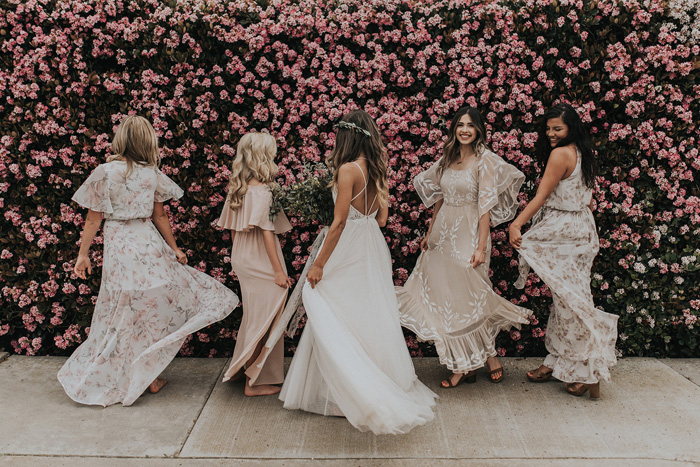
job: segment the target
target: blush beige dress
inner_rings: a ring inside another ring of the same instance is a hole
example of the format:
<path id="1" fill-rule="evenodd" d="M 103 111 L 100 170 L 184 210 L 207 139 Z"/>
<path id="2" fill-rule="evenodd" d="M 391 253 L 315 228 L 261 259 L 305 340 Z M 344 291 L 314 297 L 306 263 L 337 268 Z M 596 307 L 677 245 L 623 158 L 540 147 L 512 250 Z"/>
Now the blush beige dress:
<path id="1" fill-rule="evenodd" d="M 272 193 L 267 185 L 249 185 L 241 206 L 231 210 L 229 199 L 225 203 L 218 225 L 225 229 L 235 231 L 232 247 L 231 265 L 240 282 L 243 317 L 237 335 L 236 344 L 231 363 L 224 376 L 223 381 L 228 381 L 241 370 L 253 354 L 258 344 L 265 339 L 269 331 L 282 312 L 287 295 L 287 290 L 276 285 L 274 281 L 274 271 L 266 252 L 263 240 L 263 230 L 273 231 L 277 235 L 291 230 L 291 225 L 283 212 L 278 213 L 274 222 L 269 218 Z M 283 382 L 283 340 L 279 339 L 268 348 L 264 348 L 255 362 L 246 369 L 245 373 L 250 379 L 250 385 L 278 384 Z M 275 237 L 278 258 L 286 274 L 286 268 L 279 242 Z"/>
<path id="2" fill-rule="evenodd" d="M 442 364 L 454 373 L 464 373 L 484 366 L 487 357 L 496 356 L 495 339 L 499 332 L 527 323 L 531 311 L 513 304 L 493 291 L 489 275 L 491 243 L 488 239 L 486 262 L 474 268 L 470 264 L 471 257 L 478 246 L 478 223 L 481 216 L 488 212 L 494 226 L 513 218 L 517 210 L 517 195 L 525 177 L 521 172 L 492 152 L 485 149 L 470 168 L 461 170 L 447 168 L 441 175 L 438 170 L 440 160 L 413 180 L 416 190 L 427 207 L 442 199 L 443 203 L 435 219 L 426 251 L 422 252 L 411 275 L 403 287 L 396 288 L 400 309 L 401 324 L 415 333 L 420 340 L 433 342 Z"/>
<path id="3" fill-rule="evenodd" d="M 88 338 L 69 358 L 58 373 L 58 378 L 70 398 L 82 404 L 107 406 L 118 403 L 127 406 L 133 404 L 176 355 L 188 335 L 225 318 L 238 305 L 238 297 L 217 280 L 191 267 L 178 263 L 174 252 L 167 244 L 151 220 L 154 203 L 180 198 L 184 191 L 156 167 L 135 165 L 128 177 L 126 162 L 114 161 L 97 167 L 75 194 L 72 200 L 85 207 L 103 213 L 105 221 L 103 229 L 104 247 L 101 284 L 94 310 Z"/>
<path id="4" fill-rule="evenodd" d="M 580 382 L 589 384 L 610 380 L 609 368 L 616 363 L 615 349 L 618 316 L 597 309 L 594 305 L 590 287 L 592 263 L 599 249 L 599 241 L 593 215 L 589 208 L 593 191 L 584 184 L 581 168 L 581 156 L 579 152 L 576 168 L 569 177 L 560 181 L 548 198 L 545 204 L 534 217 L 530 229 L 523 235 L 520 256 L 520 277 L 514 286 L 524 288 L 530 267 L 546 283 L 552 292 L 553 306 L 548 322 L 545 338 L 545 347 L 549 353 L 543 364 L 553 370 L 553 377 L 568 383 Z"/>

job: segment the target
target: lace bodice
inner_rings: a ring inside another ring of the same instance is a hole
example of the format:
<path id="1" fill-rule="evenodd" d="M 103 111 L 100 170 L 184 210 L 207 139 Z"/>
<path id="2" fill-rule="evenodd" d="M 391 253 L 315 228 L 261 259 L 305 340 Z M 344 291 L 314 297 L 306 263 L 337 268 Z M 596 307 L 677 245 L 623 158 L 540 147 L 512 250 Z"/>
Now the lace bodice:
<path id="1" fill-rule="evenodd" d="M 580 211 L 586 208 L 590 204 L 593 190 L 585 185 L 582 174 L 581 161 L 582 157 L 577 148 L 577 163 L 575 169 L 566 179 L 560 180 L 556 187 L 546 200 L 545 207 L 565 211 Z"/>
<path id="2" fill-rule="evenodd" d="M 478 180 L 476 174 L 476 163 L 472 167 L 462 170 L 458 170 L 447 168 L 440 180 L 440 187 L 442 191 L 445 205 L 462 206 L 478 202 Z"/>

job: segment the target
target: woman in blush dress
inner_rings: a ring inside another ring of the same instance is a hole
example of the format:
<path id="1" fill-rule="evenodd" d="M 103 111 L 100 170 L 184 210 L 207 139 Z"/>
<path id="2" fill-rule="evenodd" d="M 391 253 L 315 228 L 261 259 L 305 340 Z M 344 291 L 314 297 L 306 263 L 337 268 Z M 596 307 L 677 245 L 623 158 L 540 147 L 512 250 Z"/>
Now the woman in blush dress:
<path id="1" fill-rule="evenodd" d="M 599 242 L 592 210 L 593 204 L 592 194 L 598 170 L 590 137 L 574 108 L 567 104 L 558 104 L 544 114 L 536 149 L 539 162 L 547 166 L 535 196 L 510 226 L 510 242 L 520 253 L 520 277 L 515 287 L 524 288 L 530 267 L 546 283 L 552 293 L 553 303 L 545 337 L 545 345 L 549 353 L 540 367 L 526 374 L 532 382 L 545 382 L 552 376 L 567 383 L 566 389 L 570 394 L 579 396 L 589 391 L 591 399 L 600 397 L 599 380 L 610 381 L 609 368 L 616 364 L 615 348 L 618 316 L 597 309 L 594 305 L 590 287 L 592 263 L 599 249 Z M 532 218 L 532 227 L 522 236 L 521 227 Z"/>
<path id="2" fill-rule="evenodd" d="M 283 361 L 284 344 L 282 339 L 269 343 L 270 347 L 263 349 L 263 344 L 270 328 L 275 323 L 283 309 L 290 281 L 288 277 L 277 234 L 289 231 L 291 226 L 283 212 L 278 213 L 273 223 L 270 219 L 270 206 L 272 202 L 272 193 L 269 186 L 277 175 L 278 169 L 274 161 L 276 153 L 276 144 L 273 136 L 267 133 L 248 133 L 240 139 L 233 163 L 228 195 L 218 225 L 230 231 L 232 238 L 231 265 L 240 282 L 243 310 L 243 318 L 237 334 L 236 344 L 231 363 L 224 376 L 224 381 L 246 376 L 245 395 L 250 396 L 277 394 L 281 388 L 272 385 L 282 383 L 284 378 Z"/>
<path id="3" fill-rule="evenodd" d="M 528 323 L 529 310 L 517 306 L 495 293 L 489 278 L 489 268 L 491 247 L 489 224 L 497 225 L 513 218 L 517 210 L 517 195 L 525 177 L 521 172 L 488 149 L 485 144 L 486 131 L 480 114 L 476 108 L 464 107 L 457 111 L 451 122 L 448 139 L 441 158 L 426 171 L 415 177 L 414 182 L 417 192 L 426 206 L 435 205 L 432 221 L 427 234 L 421 243 L 422 252 L 411 275 L 403 287 L 397 287 L 402 325 L 416 333 L 419 339 L 433 342 L 442 364 L 453 373 L 440 384 L 445 388 L 453 388 L 463 381 L 474 382 L 476 369 L 488 366 L 490 380 L 495 383 L 502 381 L 503 369 L 496 356 L 495 340 L 499 332 Z"/>
<path id="4" fill-rule="evenodd" d="M 417 379 L 398 319 L 398 307 L 392 279 L 392 265 L 389 250 L 379 226 L 385 226 L 388 215 L 388 197 L 385 150 L 375 123 L 365 111 L 357 110 L 345 116 L 337 125 L 335 145 L 328 162 L 334 172 L 333 184 L 335 204 L 334 218 L 319 252 L 308 272 L 303 292 L 303 302 L 308 319 L 285 381 L 280 397 L 286 409 L 298 409 L 328 415 L 344 416 L 357 429 L 378 434 L 399 434 L 432 420 L 435 395 Z"/>
<path id="5" fill-rule="evenodd" d="M 158 169 L 160 158 L 156 133 L 144 117 L 129 116 L 120 124 L 112 144 L 113 154 L 106 164 L 99 165 L 74 195 L 73 200 L 88 209 L 80 250 L 74 269 L 77 276 L 84 279 L 92 270 L 89 248 L 104 216 L 104 246 L 102 280 L 87 340 L 73 353 L 58 373 L 58 378 L 70 398 L 83 404 L 108 406 L 120 402 L 125 406 L 131 405 L 147 389 L 152 393 L 158 392 L 167 382 L 158 377 L 175 356 L 188 335 L 226 317 L 238 303 L 238 296 L 215 279 L 186 265 L 188 257 L 176 244 L 163 203 L 173 198 L 180 198 L 184 193 L 175 183 Z"/>

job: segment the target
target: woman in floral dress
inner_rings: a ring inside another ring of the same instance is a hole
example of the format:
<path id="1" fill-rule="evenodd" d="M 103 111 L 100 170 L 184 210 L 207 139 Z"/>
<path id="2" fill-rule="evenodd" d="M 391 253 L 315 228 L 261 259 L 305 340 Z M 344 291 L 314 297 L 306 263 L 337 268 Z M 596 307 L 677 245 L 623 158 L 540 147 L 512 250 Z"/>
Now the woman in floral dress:
<path id="1" fill-rule="evenodd" d="M 545 382 L 552 376 L 566 383 L 568 393 L 579 396 L 590 390 L 590 398 L 598 398 L 600 394 L 599 380 L 610 381 L 609 368 L 616 363 L 615 350 L 618 317 L 594 307 L 590 286 L 592 263 L 599 249 L 599 242 L 592 210 L 593 206 L 592 193 L 598 170 L 590 137 L 573 107 L 560 103 L 544 114 L 536 149 L 538 160 L 547 165 L 536 195 L 510 226 L 510 242 L 520 252 L 520 275 L 515 287 L 524 288 L 530 267 L 547 284 L 552 293 L 553 303 L 545 338 L 545 344 L 549 354 L 539 368 L 526 374 L 532 382 Z M 534 223 L 525 234 L 521 236 L 521 227 L 532 218 Z"/>
<path id="2" fill-rule="evenodd" d="M 92 270 L 89 248 L 104 216 L 104 246 L 102 280 L 87 340 L 73 353 L 58 373 L 58 378 L 69 397 L 79 403 L 106 406 L 121 402 L 125 406 L 131 405 L 146 389 L 155 394 L 167 383 L 158 377 L 175 356 L 188 335 L 226 317 L 238 303 L 238 297 L 215 279 L 186 265 L 187 257 L 175 242 L 163 203 L 169 199 L 182 197 L 184 191 L 158 169 L 160 160 L 157 138 L 151 124 L 143 117 L 129 116 L 120 124 L 112 145 L 113 153 L 108 162 L 97 167 L 72 199 L 88 209 L 81 245 L 75 268 L 76 276 L 83 278 Z"/>
<path id="3" fill-rule="evenodd" d="M 427 207 L 436 204 L 428 233 L 421 243 L 422 252 L 412 273 L 404 286 L 397 289 L 402 325 L 416 333 L 419 339 L 434 342 L 440 360 L 453 374 L 441 383 L 444 388 L 456 387 L 463 379 L 473 383 L 475 370 L 487 364 L 492 382 L 501 382 L 504 370 L 496 358 L 495 339 L 499 332 L 528 322 L 529 310 L 516 306 L 494 292 L 488 275 L 491 250 L 489 224 L 497 225 L 513 218 L 517 209 L 517 195 L 525 177 L 522 173 L 485 147 L 486 132 L 480 113 L 474 108 L 465 107 L 458 110 L 452 120 L 443 156 L 431 168 L 417 176 L 414 181 L 417 192 Z"/>

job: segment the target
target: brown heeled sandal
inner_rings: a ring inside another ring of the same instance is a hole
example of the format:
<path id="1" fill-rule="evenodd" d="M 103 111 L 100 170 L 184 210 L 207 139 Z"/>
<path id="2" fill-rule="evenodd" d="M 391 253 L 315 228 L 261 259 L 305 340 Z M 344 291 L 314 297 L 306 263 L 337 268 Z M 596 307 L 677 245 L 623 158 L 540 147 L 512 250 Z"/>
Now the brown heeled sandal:
<path id="1" fill-rule="evenodd" d="M 463 374 L 462 373 L 456 383 L 453 384 L 451 379 L 449 377 L 441 382 L 441 388 L 452 388 L 456 387 L 463 382 L 468 383 L 466 384 L 471 384 L 476 382 L 476 376 L 475 371 L 471 371 Z"/>
<path id="2" fill-rule="evenodd" d="M 581 396 L 587 392 L 589 392 L 590 399 L 596 399 L 600 398 L 600 387 L 599 382 L 594 384 L 578 383 L 570 383 L 566 385 L 566 391 L 570 394 L 576 396 Z M 577 387 L 576 385 L 581 385 Z"/>
<path id="3" fill-rule="evenodd" d="M 526 373 L 527 378 L 531 381 L 536 383 L 540 383 L 548 381 L 552 377 L 553 370 L 543 365 L 534 370 L 532 370 Z M 542 370 L 544 367 L 549 369 L 547 370 Z"/>
<path id="4" fill-rule="evenodd" d="M 487 362 L 486 366 L 488 370 L 489 374 L 490 381 L 493 383 L 500 383 L 503 379 L 504 375 L 504 371 L 502 366 L 499 361 L 499 367 L 494 369 L 491 369 Z M 495 375 L 500 372 L 500 376 L 496 377 Z"/>

